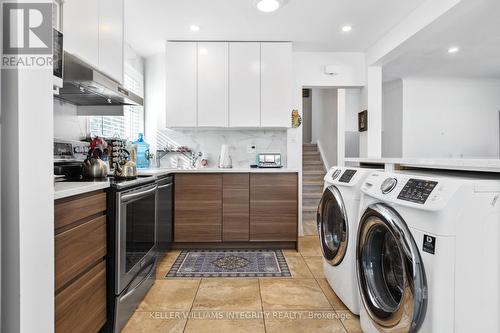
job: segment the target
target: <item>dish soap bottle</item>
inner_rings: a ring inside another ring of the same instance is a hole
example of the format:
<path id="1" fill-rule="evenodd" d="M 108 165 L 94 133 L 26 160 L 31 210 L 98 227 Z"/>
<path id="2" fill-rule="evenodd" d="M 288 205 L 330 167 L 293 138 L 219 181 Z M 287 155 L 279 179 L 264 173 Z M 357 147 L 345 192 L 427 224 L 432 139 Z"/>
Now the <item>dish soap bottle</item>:
<path id="1" fill-rule="evenodd" d="M 150 164 L 150 158 L 149 160 L 150 155 L 149 144 L 145 142 L 143 137 L 143 133 L 139 133 L 138 138 L 138 140 L 134 142 L 135 147 L 136 145 L 137 153 L 137 168 L 149 168 Z"/>

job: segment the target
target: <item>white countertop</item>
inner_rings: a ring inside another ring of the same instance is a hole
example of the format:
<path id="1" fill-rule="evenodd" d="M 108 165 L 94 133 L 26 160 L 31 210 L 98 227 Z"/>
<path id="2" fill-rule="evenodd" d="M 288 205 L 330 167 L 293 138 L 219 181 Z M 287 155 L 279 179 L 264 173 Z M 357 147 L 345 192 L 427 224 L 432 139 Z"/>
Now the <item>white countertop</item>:
<path id="1" fill-rule="evenodd" d="M 177 173 L 295 173 L 300 171 L 296 169 L 284 168 L 258 168 L 254 169 L 250 168 L 234 168 L 228 169 L 210 168 L 188 169 L 151 168 L 149 169 L 138 169 L 138 176 L 148 176 L 146 175 L 156 176 L 160 176 Z M 109 181 L 97 181 L 93 182 L 89 181 L 90 182 L 56 182 L 54 185 L 54 198 L 55 200 L 76 195 L 94 191 L 107 188 L 111 185 Z"/>
<path id="2" fill-rule="evenodd" d="M 402 166 L 435 169 L 466 171 L 489 172 L 500 173 L 500 159 L 434 159 L 412 158 L 346 158 L 344 162 L 351 164 L 356 163 L 385 164 L 386 169 L 392 169 L 394 165 L 400 165 Z"/>
<path id="3" fill-rule="evenodd" d="M 90 181 L 88 182 L 56 182 L 54 185 L 54 200 L 90 192 L 99 190 L 107 188 L 111 185 L 109 181 L 96 181 L 92 182 Z"/>
<path id="4" fill-rule="evenodd" d="M 170 174 L 175 173 L 296 173 L 300 170 L 289 168 L 231 168 L 227 169 L 213 168 L 184 169 L 178 169 L 156 168 L 150 168 L 148 169 L 138 169 L 138 175 L 153 175 L 158 176 Z"/>

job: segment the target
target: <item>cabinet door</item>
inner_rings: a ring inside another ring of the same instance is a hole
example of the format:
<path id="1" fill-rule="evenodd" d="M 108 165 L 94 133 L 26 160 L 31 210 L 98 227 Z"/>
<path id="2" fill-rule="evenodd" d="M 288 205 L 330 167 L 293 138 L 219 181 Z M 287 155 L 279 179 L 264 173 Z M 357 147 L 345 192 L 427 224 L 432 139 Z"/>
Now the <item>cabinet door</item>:
<path id="1" fill-rule="evenodd" d="M 106 322 L 106 266 L 105 261 L 102 261 L 80 277 L 61 292 L 55 296 L 55 333 L 90 333 L 99 332 Z"/>
<path id="2" fill-rule="evenodd" d="M 230 127 L 260 127 L 260 43 L 246 42 L 248 43 L 230 43 L 229 48 L 229 80 L 230 84 L 229 93 L 229 117 Z"/>
<path id="3" fill-rule="evenodd" d="M 228 42 L 198 42 L 198 97 L 197 101 L 198 119 L 197 127 L 228 127 L 228 108 L 229 98 L 228 94 L 229 84 L 228 72 L 229 68 L 228 59 Z"/>
<path id="4" fill-rule="evenodd" d="M 292 98 L 292 48 L 291 43 L 261 43 L 261 127 L 291 127 Z"/>
<path id="5" fill-rule="evenodd" d="M 250 241 L 297 241 L 298 215 L 298 201 L 297 174 L 293 173 L 277 173 L 257 174 L 255 173 L 250 175 Z"/>
<path id="6" fill-rule="evenodd" d="M 65 0 L 63 7 L 63 22 L 64 44 L 64 49 L 74 55 L 93 66 L 98 67 L 99 63 L 99 0 L 88 0 L 84 1 L 78 0 Z"/>
<path id="7" fill-rule="evenodd" d="M 197 111 L 197 42 L 168 42 L 166 48 L 166 127 L 196 127 L 197 123 L 196 115 Z"/>
<path id="8" fill-rule="evenodd" d="M 249 241 L 249 173 L 243 173 L 241 174 L 223 174 L 223 241 Z"/>
<path id="9" fill-rule="evenodd" d="M 123 0 L 99 0 L 99 69 L 112 78 L 123 84 L 124 49 L 123 36 L 123 23 L 124 17 Z"/>
<path id="10" fill-rule="evenodd" d="M 177 174 L 175 177 L 175 211 L 174 234 L 175 242 L 222 242 L 222 174 Z"/>

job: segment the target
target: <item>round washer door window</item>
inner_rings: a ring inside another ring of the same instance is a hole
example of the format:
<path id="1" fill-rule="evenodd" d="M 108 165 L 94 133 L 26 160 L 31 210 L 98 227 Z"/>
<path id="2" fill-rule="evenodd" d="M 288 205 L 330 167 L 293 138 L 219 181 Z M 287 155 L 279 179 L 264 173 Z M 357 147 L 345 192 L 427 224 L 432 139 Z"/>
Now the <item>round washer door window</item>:
<path id="1" fill-rule="evenodd" d="M 424 319 L 427 301 L 425 273 L 420 255 L 414 240 L 406 224 L 394 210 L 382 204 L 376 204 L 370 206 L 362 216 L 358 230 L 357 259 L 358 284 L 363 304 L 372 321 L 381 330 L 400 328 L 408 332 L 416 332 Z"/>
<path id="2" fill-rule="evenodd" d="M 318 208 L 317 221 L 320 238 L 321 247 L 324 257 L 331 265 L 335 266 L 340 264 L 345 256 L 347 248 L 348 236 L 348 225 L 346 209 L 341 195 L 337 187 L 333 185 L 325 189 Z"/>

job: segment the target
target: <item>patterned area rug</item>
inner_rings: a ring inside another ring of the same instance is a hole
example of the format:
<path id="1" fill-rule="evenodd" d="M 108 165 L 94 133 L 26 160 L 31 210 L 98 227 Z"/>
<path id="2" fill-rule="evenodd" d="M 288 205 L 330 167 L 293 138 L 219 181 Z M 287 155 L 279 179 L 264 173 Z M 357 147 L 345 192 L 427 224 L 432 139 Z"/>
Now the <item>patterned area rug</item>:
<path id="1" fill-rule="evenodd" d="M 291 274 L 283 254 L 281 250 L 183 250 L 178 257 L 165 278 L 178 277 L 290 277 Z"/>

